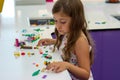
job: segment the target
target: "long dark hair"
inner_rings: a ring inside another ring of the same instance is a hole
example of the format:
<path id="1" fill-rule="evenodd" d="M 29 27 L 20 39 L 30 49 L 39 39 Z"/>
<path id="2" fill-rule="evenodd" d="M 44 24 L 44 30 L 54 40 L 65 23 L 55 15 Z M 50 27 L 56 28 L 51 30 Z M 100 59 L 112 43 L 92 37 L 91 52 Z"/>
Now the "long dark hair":
<path id="1" fill-rule="evenodd" d="M 92 46 L 92 49 L 90 53 L 90 60 L 92 65 L 93 59 L 93 43 L 91 38 L 87 30 L 87 23 L 85 18 L 83 5 L 81 1 L 79 0 L 57 0 L 53 7 L 52 11 L 53 15 L 55 13 L 62 12 L 67 15 L 71 17 L 72 21 L 71 20 L 70 30 L 69 28 L 70 32 L 69 37 L 68 37 L 66 46 L 65 47 L 63 51 L 64 51 L 65 55 L 65 61 L 69 61 L 70 57 L 70 52 L 73 51 L 74 47 L 75 44 L 79 37 L 80 35 L 81 37 L 81 32 L 83 32 L 86 36 L 90 45 Z M 55 31 L 57 38 L 56 44 L 54 46 L 58 48 L 58 50 L 61 44 L 62 38 L 63 38 L 62 35 L 61 36 L 55 28 Z"/>

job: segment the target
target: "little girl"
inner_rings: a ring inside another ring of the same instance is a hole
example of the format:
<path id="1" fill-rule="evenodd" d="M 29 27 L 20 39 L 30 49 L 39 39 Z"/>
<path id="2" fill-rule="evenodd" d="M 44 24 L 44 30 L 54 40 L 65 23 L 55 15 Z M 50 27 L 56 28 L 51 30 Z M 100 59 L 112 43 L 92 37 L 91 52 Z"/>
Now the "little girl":
<path id="1" fill-rule="evenodd" d="M 83 5 L 80 0 L 57 0 L 53 7 L 52 11 L 55 22 L 55 33 L 57 38 L 55 39 L 42 39 L 38 42 L 38 46 L 42 44 L 45 45 L 55 44 L 54 45 L 54 49 L 57 48 L 63 59 L 63 61 L 59 62 L 54 62 L 48 65 L 46 69 L 51 69 L 55 72 L 57 73 L 66 70 L 68 70 L 72 79 L 73 80 L 93 80 L 93 78 L 91 72 L 91 67 L 93 60 L 93 44 L 91 39 L 87 30 L 87 24 L 85 19 Z"/>

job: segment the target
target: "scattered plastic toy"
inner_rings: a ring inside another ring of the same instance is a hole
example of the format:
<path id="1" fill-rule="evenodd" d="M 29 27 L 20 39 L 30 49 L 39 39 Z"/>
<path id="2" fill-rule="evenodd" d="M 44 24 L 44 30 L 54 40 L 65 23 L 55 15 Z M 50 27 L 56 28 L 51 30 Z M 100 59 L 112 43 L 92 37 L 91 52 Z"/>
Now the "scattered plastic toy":
<path id="1" fill-rule="evenodd" d="M 25 52 L 21 52 L 21 55 L 24 56 L 25 54 Z"/>
<path id="2" fill-rule="evenodd" d="M 30 56 L 31 54 L 32 53 L 28 52 L 27 55 Z"/>
<path id="3" fill-rule="evenodd" d="M 25 33 L 27 32 L 27 29 L 23 29 L 22 32 Z"/>
<path id="4" fill-rule="evenodd" d="M 40 64 L 36 64 L 36 67 L 40 66 L 38 65 Z"/>
<path id="5" fill-rule="evenodd" d="M 48 75 L 43 75 L 42 77 L 44 80 L 47 76 Z"/>
<path id="6" fill-rule="evenodd" d="M 45 72 L 46 68 L 42 68 L 41 72 Z"/>
<path id="7" fill-rule="evenodd" d="M 43 31 L 45 30 L 41 30 L 40 28 L 36 29 L 33 30 L 39 32 L 39 31 Z"/>
<path id="8" fill-rule="evenodd" d="M 46 65 L 46 66 L 50 64 L 50 62 L 46 61 L 44 61 L 44 65 Z"/>
<path id="9" fill-rule="evenodd" d="M 25 46 L 21 46 L 21 49 L 32 49 L 32 46 L 28 46 L 24 45 Z"/>
<path id="10" fill-rule="evenodd" d="M 48 54 L 43 54 L 43 56 L 41 56 L 47 59 L 52 59 L 52 56 Z"/>
<path id="11" fill-rule="evenodd" d="M 35 71 L 32 75 L 33 76 L 37 76 L 40 72 L 40 70 Z"/>
<path id="12" fill-rule="evenodd" d="M 46 55 L 45 58 L 50 59 L 52 59 L 52 56 L 50 55 Z"/>
<path id="13" fill-rule="evenodd" d="M 35 46 L 34 49 L 38 49 L 39 47 L 40 46 Z"/>
<path id="14" fill-rule="evenodd" d="M 16 57 L 20 57 L 20 53 L 18 52 L 14 52 L 14 56 Z"/>

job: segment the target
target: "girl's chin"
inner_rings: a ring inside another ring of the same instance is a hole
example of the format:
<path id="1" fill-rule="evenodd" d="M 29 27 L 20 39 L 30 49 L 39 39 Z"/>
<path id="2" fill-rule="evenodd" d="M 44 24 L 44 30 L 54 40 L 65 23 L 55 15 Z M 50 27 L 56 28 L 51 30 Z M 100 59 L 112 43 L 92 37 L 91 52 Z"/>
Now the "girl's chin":
<path id="1" fill-rule="evenodd" d="M 64 35 L 66 33 L 60 32 L 59 33 L 60 35 Z"/>

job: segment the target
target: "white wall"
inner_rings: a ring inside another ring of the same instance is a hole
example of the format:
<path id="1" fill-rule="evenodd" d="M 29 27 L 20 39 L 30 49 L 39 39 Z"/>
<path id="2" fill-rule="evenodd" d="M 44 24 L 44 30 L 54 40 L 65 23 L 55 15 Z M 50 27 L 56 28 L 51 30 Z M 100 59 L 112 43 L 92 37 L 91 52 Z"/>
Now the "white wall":
<path id="1" fill-rule="evenodd" d="M 16 4 L 19 5 L 32 5 L 41 4 L 45 4 L 46 0 L 15 0 Z M 97 2 L 102 1 L 107 1 L 105 0 L 80 0 L 83 1 L 99 1 Z M 58 0 L 54 0 L 52 1 L 56 1 Z"/>
<path id="2" fill-rule="evenodd" d="M 34 5 L 45 4 L 46 0 L 15 0 L 15 4 L 18 5 Z"/>

